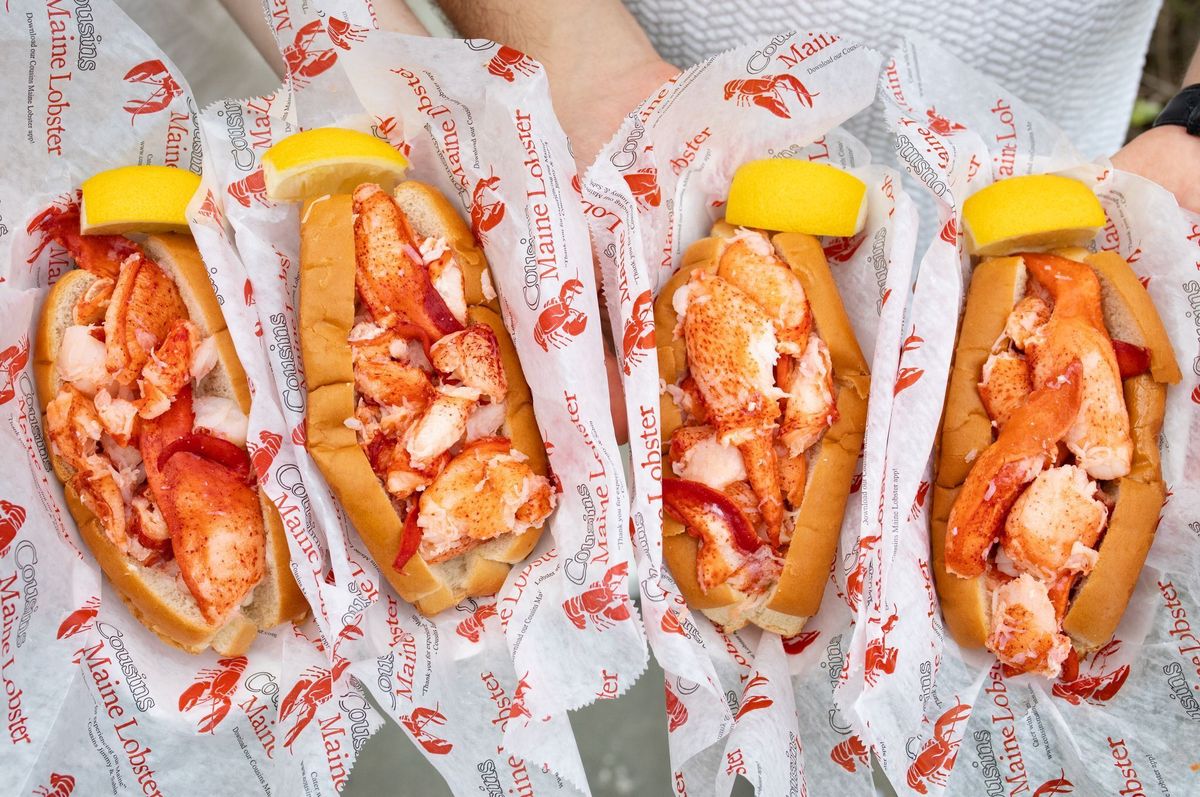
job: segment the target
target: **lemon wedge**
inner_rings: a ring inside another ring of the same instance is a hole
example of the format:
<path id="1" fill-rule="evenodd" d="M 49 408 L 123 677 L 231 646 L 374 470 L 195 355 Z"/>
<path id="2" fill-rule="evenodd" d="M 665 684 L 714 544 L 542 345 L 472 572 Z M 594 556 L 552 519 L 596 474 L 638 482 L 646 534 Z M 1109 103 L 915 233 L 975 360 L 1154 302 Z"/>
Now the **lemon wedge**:
<path id="1" fill-rule="evenodd" d="M 849 236 L 858 233 L 864 225 L 867 208 L 865 182 L 843 170 L 826 164 L 786 158 L 749 161 L 739 167 L 732 178 L 726 210 L 726 221 L 733 225 L 758 228 L 773 231 L 807 233 L 812 235 Z"/>
<path id="2" fill-rule="evenodd" d="M 403 177 L 408 164 L 407 159 L 386 142 L 362 132 L 341 128 L 327 127 L 302 132 L 289 136 L 268 149 L 262 160 L 267 194 L 272 200 L 290 202 L 335 193 L 348 193 L 361 183 L 376 183 L 389 193 Z"/>
<path id="3" fill-rule="evenodd" d="M 200 185 L 200 177 L 191 171 L 167 166 L 142 165 L 117 168 L 97 173 L 82 183 L 81 230 L 82 234 L 122 234 L 130 232 L 152 233 L 188 230 L 186 211 L 188 204 Z"/>
<path id="4" fill-rule="evenodd" d="M 1087 185 L 1075 179 L 1055 175 L 1043 174 L 1007 178 L 982 189 L 967 198 L 963 204 L 963 219 L 968 252 L 981 256 L 998 256 L 1024 250 L 1042 250 L 1086 245 L 1107 220 L 1100 202 Z"/>

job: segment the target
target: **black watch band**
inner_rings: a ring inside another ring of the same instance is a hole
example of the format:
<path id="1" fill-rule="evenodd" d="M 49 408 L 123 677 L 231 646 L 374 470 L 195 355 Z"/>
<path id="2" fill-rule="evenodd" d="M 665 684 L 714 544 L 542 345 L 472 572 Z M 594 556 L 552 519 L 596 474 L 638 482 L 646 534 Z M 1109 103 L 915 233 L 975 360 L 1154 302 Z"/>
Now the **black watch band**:
<path id="1" fill-rule="evenodd" d="M 1152 127 L 1157 127 L 1165 125 L 1173 125 L 1184 126 L 1189 134 L 1200 137 L 1200 82 L 1184 88 L 1171 99 L 1156 118 Z"/>

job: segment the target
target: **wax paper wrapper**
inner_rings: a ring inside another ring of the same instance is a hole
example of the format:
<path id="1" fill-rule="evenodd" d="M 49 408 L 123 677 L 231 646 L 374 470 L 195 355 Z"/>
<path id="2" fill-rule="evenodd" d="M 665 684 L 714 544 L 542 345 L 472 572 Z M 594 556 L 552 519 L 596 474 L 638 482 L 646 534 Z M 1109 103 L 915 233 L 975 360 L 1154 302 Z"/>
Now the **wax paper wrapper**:
<path id="1" fill-rule="evenodd" d="M 623 693 L 647 663 L 645 641 L 627 590 L 632 548 L 627 532 L 627 498 L 611 422 L 587 230 L 568 144 L 551 110 L 547 82 L 541 65 L 513 50 L 487 42 L 407 37 L 376 31 L 368 3 L 275 3 L 269 17 L 289 72 L 287 87 L 270 96 L 217 103 L 201 115 L 213 143 L 216 171 L 259 316 L 288 428 L 303 430 L 306 396 L 296 314 L 300 222 L 298 205 L 273 204 L 265 195 L 260 156 L 271 144 L 298 130 L 333 125 L 358 129 L 388 141 L 410 159 L 409 177 L 435 185 L 469 221 L 490 262 L 490 272 L 534 398 L 535 412 L 562 492 L 541 543 L 526 562 L 515 566 L 497 598 L 469 600 L 435 618 L 424 618 L 395 595 L 368 554 L 312 461 L 302 454 L 299 468 L 314 511 L 330 542 L 331 580 L 355 596 L 340 606 L 326 636 L 334 662 L 343 662 L 367 684 L 386 713 L 401 724 L 457 793 L 501 789 L 587 790 L 565 711 Z"/>
<path id="2" fill-rule="evenodd" d="M 936 200 L 940 233 L 923 257 L 905 324 L 905 339 L 886 452 L 882 521 L 873 533 L 882 538 L 868 551 L 875 570 L 863 589 L 874 616 L 897 613 L 900 619 L 887 638 L 897 651 L 891 670 L 868 682 L 855 708 L 868 719 L 866 741 L 901 794 L 1186 794 L 1200 790 L 1200 755 L 1194 742 L 1199 721 L 1200 648 L 1194 624 L 1200 608 L 1197 469 L 1193 451 L 1200 428 L 1197 359 L 1200 229 L 1162 188 L 1103 163 L 1085 163 L 1057 128 L 1006 90 L 985 79 L 925 40 L 909 41 L 884 70 L 883 91 L 901 162 Z M 945 632 L 932 584 L 928 543 L 930 463 L 970 265 L 963 249 L 959 209 L 965 196 L 1004 176 L 1057 172 L 1084 180 L 1098 195 L 1109 219 L 1091 248 L 1120 252 L 1144 281 L 1166 326 L 1185 378 L 1170 389 L 1161 443 L 1163 472 L 1169 497 L 1144 571 L 1113 640 L 1081 661 L 1079 677 L 1069 681 L 1005 676 L 986 651 L 962 651 Z M 872 645 L 882 627 L 870 623 Z"/>
<path id="3" fill-rule="evenodd" d="M 625 385 L 632 461 L 632 511 L 645 627 L 655 653 L 667 674 L 668 729 L 676 790 L 694 794 L 729 793 L 735 774 L 747 777 L 761 794 L 833 793 L 866 794 L 872 790 L 866 754 L 846 706 L 857 690 L 848 664 L 857 630 L 859 528 L 870 497 L 879 495 L 887 418 L 871 398 L 864 460 L 846 507 L 838 553 L 819 612 L 798 636 L 787 639 L 752 628 L 726 635 L 686 606 L 669 571 L 663 568 L 659 397 L 660 383 L 650 308 L 654 296 L 679 265 L 681 253 L 720 217 L 734 171 L 747 160 L 775 157 L 801 158 L 845 167 L 867 183 L 869 211 L 864 231 L 850 238 L 827 239 L 823 243 L 855 333 L 874 374 L 871 394 L 889 392 L 900 348 L 901 312 L 909 289 L 917 224 L 914 206 L 899 188 L 899 173 L 871 162 L 865 146 L 837 126 L 873 101 L 881 57 L 832 33 L 783 34 L 724 53 L 689 69 L 648 98 L 627 119 L 586 175 L 584 201 L 603 273 L 604 291 Z"/>
<path id="4" fill-rule="evenodd" d="M 0 745 L 3 793 L 104 794 L 190 793 L 200 781 L 213 793 L 268 794 L 304 779 L 311 794 L 333 794 L 349 773 L 355 754 L 383 718 L 363 701 L 331 689 L 330 678 L 312 678 L 314 690 L 293 690 L 289 673 L 319 668 L 329 657 L 289 624 L 261 634 L 245 656 L 188 655 L 166 645 L 132 617 L 83 545 L 49 465 L 47 440 L 31 371 L 31 344 L 47 289 L 72 266 L 71 257 L 29 222 L 44 209 L 72 201 L 82 180 L 103 169 L 132 164 L 164 164 L 199 172 L 206 165 L 196 107 L 178 70 L 111 1 L 71 4 L 16 3 L 0 19 L 4 65 L 28 78 L 5 88 L 0 136 L 8 154 L 0 183 L 0 418 L 0 475 L 0 595 L 3 630 L 0 669 L 8 702 L 6 739 Z M 245 278 L 207 186 L 192 201 L 193 229 L 254 395 L 248 430 L 253 440 L 287 436 L 264 349 L 240 297 Z M 273 462 L 252 457 L 261 482 L 285 519 L 296 516 L 295 495 L 283 488 L 295 458 L 289 445 L 281 446 Z M 325 561 L 324 543 L 311 524 L 288 522 L 293 561 Z M 327 589 L 321 567 L 292 571 L 313 606 Z"/>

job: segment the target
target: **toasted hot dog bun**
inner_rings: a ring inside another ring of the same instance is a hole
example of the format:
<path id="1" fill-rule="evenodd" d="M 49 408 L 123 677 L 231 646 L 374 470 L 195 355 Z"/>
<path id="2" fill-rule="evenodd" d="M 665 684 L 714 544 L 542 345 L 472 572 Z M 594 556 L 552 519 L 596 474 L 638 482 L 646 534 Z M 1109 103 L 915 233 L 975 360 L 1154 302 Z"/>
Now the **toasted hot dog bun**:
<path id="1" fill-rule="evenodd" d="M 540 538 L 541 527 L 516 535 L 504 535 L 443 563 L 430 565 L 415 553 L 401 571 L 393 567 L 401 545 L 404 523 L 345 420 L 355 416 L 355 392 L 349 336 L 355 317 L 355 254 L 351 195 L 333 195 L 310 200 L 302 209 L 300 275 L 300 338 L 308 391 L 307 446 L 380 570 L 399 594 L 426 615 L 434 615 L 468 597 L 492 595 L 500 589 L 512 565 L 525 559 Z M 548 477 L 548 461 L 533 412 L 532 397 L 512 341 L 503 325 L 495 297 L 488 299 L 490 280 L 485 257 L 473 240 L 470 230 L 445 197 L 428 185 L 409 180 L 397 187 L 394 195 L 417 236 L 445 238 L 464 274 L 468 321 L 488 324 L 496 335 L 508 384 L 505 422 L 501 431 L 527 458 L 535 473 Z"/>
<path id="2" fill-rule="evenodd" d="M 220 626 L 205 622 L 191 593 L 173 574 L 135 562 L 108 539 L 97 516 L 86 508 L 69 482 L 74 470 L 51 451 L 50 457 L 55 473 L 63 483 L 67 504 L 83 538 L 103 571 L 136 618 L 165 641 L 194 654 L 210 647 L 225 656 L 243 654 L 261 630 L 305 617 L 309 609 L 291 573 L 287 539 L 275 506 L 260 489 L 259 495 L 266 532 L 266 568 L 263 580 L 254 588 L 249 601 Z M 234 400 L 245 414 L 250 412 L 250 396 L 247 382 L 204 265 L 191 237 L 178 234 L 149 235 L 142 243 L 143 250 L 175 283 L 193 321 L 202 335 L 215 337 L 219 361 L 196 389 L 196 396 L 219 396 Z M 43 408 L 57 395 L 61 382 L 55 367 L 64 332 L 72 323 L 72 307 L 97 277 L 79 268 L 66 273 L 53 287 L 43 307 L 35 339 L 34 373 Z"/>
<path id="3" fill-rule="evenodd" d="M 1100 279 L 1105 323 L 1112 337 L 1150 350 L 1149 372 L 1123 380 L 1134 451 L 1130 474 L 1102 485 L 1116 503 L 1098 549 L 1099 558 L 1092 572 L 1081 580 L 1062 622 L 1076 649 L 1087 652 L 1108 642 L 1125 610 L 1150 547 L 1165 494 L 1157 440 L 1163 421 L 1167 386 L 1181 379 L 1172 346 L 1151 299 L 1128 264 L 1114 252 L 1091 254 L 1080 248 L 1055 253 L 1089 264 Z M 1024 294 L 1028 275 L 1021 257 L 987 258 L 974 267 L 950 376 L 937 454 L 932 504 L 931 537 L 935 581 L 947 627 L 960 645 L 983 648 L 990 626 L 990 600 L 983 577 L 963 578 L 946 571 L 944 556 L 947 522 L 953 502 L 976 457 L 993 442 L 992 427 L 977 388 L 993 344 L 1000 337 L 1013 306 Z"/>
<path id="4" fill-rule="evenodd" d="M 687 602 L 727 629 L 735 629 L 750 621 L 767 630 L 790 636 L 799 633 L 807 619 L 818 612 L 838 545 L 839 534 L 864 436 L 870 380 L 869 370 L 818 239 L 801 233 L 777 233 L 771 237 L 776 253 L 800 279 L 810 304 L 816 330 L 829 349 L 839 418 L 805 456 L 808 460 L 807 486 L 799 508 L 793 514 L 793 533 L 778 585 L 763 606 L 749 613 L 740 609 L 754 598 L 724 584 L 702 593 L 695 573 L 699 541 L 685 533 L 684 525 L 669 517 L 664 518 L 663 556 Z M 734 235 L 737 229 L 721 221 L 713 227 L 713 236 L 693 243 L 685 252 L 678 270 L 663 287 L 654 303 L 660 377 L 667 385 L 674 385 L 687 368 L 685 342 L 672 336 L 678 320 L 672 301 L 676 290 L 687 282 L 696 268 L 716 272 L 721 239 Z M 663 407 L 662 440 L 665 453 L 672 434 L 682 421 L 672 398 L 664 392 L 659 399 Z M 670 458 L 664 453 L 664 473 L 670 473 Z"/>

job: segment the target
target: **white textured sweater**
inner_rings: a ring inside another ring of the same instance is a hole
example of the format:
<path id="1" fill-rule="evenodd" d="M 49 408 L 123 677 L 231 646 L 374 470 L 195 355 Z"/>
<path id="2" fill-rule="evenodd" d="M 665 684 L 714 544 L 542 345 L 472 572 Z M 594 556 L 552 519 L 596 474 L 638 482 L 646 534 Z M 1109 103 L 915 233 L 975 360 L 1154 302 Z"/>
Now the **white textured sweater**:
<path id="1" fill-rule="evenodd" d="M 861 41 L 887 55 L 907 31 L 924 33 L 1058 123 L 1087 158 L 1110 154 L 1122 145 L 1140 80 L 1145 54 L 1161 0 L 624 0 L 665 60 L 684 68 L 723 50 L 790 29 L 833 32 Z M 852 120 L 850 129 L 870 145 L 876 159 L 890 164 L 892 157 L 878 102 L 871 112 Z"/>

